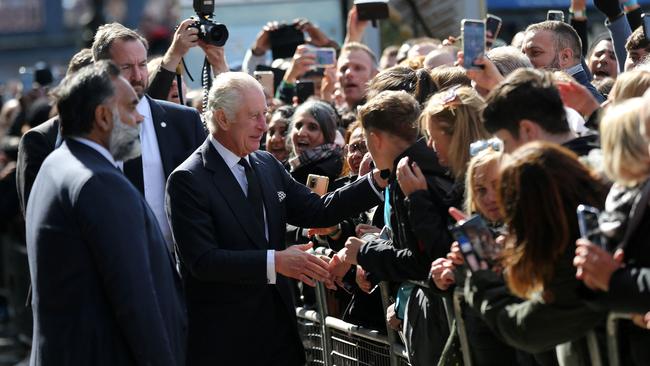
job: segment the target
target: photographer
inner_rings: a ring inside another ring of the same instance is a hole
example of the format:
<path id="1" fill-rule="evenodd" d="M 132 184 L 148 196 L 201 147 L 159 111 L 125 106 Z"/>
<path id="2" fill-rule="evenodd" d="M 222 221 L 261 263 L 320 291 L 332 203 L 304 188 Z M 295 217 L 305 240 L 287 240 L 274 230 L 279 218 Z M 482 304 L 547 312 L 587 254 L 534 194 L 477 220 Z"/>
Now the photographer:
<path id="1" fill-rule="evenodd" d="M 177 69 L 181 64 L 181 60 L 187 53 L 189 49 L 198 45 L 204 52 L 212 68 L 214 75 L 229 71 L 223 47 L 219 47 L 199 39 L 199 29 L 192 26 L 197 19 L 189 18 L 180 23 L 174 34 L 173 40 L 171 45 L 163 57 L 161 62 L 154 76 L 149 84 L 148 95 L 155 99 L 167 100 L 172 86 L 176 76 Z"/>

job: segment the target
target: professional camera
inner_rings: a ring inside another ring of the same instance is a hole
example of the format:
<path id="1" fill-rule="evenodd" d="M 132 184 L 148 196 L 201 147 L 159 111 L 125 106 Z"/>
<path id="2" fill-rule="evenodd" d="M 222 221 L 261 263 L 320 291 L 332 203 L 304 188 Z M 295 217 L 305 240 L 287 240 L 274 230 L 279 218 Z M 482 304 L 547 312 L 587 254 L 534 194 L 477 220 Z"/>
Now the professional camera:
<path id="1" fill-rule="evenodd" d="M 198 38 L 208 43 L 220 47 L 224 46 L 229 36 L 228 28 L 223 24 L 214 22 L 212 19 L 214 11 L 214 0 L 193 0 L 193 6 L 198 18 L 194 23 L 188 26 L 199 29 Z"/>

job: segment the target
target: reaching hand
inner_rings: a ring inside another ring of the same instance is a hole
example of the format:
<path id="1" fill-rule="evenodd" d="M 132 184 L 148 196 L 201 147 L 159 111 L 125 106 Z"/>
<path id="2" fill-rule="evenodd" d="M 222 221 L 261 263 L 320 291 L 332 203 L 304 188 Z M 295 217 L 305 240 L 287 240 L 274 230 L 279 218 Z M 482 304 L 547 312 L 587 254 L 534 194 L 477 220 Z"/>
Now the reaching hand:
<path id="1" fill-rule="evenodd" d="M 331 40 L 316 26 L 307 19 L 301 18 L 294 20 L 295 28 L 307 33 L 309 35 L 310 39 L 309 43 L 313 45 L 318 47 L 322 47 L 327 46 L 331 44 Z"/>
<path id="2" fill-rule="evenodd" d="M 623 266 L 623 251 L 619 249 L 615 252 L 614 256 L 598 246 L 585 239 L 578 239 L 573 264 L 577 268 L 576 277 L 584 282 L 586 286 L 594 290 L 601 290 L 607 292 L 609 288 L 609 284 L 612 274 L 619 268 Z"/>
<path id="3" fill-rule="evenodd" d="M 212 67 L 215 75 L 229 71 L 229 69 L 225 55 L 224 48 L 209 44 L 199 39 L 198 44 L 204 52 L 208 61 Z"/>
<path id="4" fill-rule="evenodd" d="M 369 22 L 370 21 L 360 21 L 358 18 L 358 12 L 356 6 L 353 6 L 350 10 L 348 14 L 346 28 L 347 31 L 344 43 L 357 42 L 361 42 L 363 38 L 364 32 Z"/>
<path id="5" fill-rule="evenodd" d="M 329 282 L 331 278 L 328 269 L 328 263 L 319 257 L 305 252 L 313 247 L 313 243 L 311 243 L 291 246 L 284 250 L 275 252 L 275 266 L 276 272 L 287 277 L 297 279 L 313 287 L 317 284 L 313 281 Z"/>
<path id="6" fill-rule="evenodd" d="M 343 287 L 342 280 L 345 275 L 349 270 L 352 266 L 350 264 L 345 262 L 342 258 L 345 254 L 346 248 L 343 248 L 331 259 L 328 266 L 328 270 L 333 281 L 341 287 Z"/>
<path id="7" fill-rule="evenodd" d="M 359 238 L 368 233 L 380 233 L 381 229 L 372 225 L 364 224 L 358 224 L 355 229 L 356 236 L 359 237 Z"/>
<path id="8" fill-rule="evenodd" d="M 583 116 L 589 116 L 600 107 L 599 103 L 588 89 L 579 83 L 573 81 L 569 82 L 559 81 L 555 83 L 555 84 L 559 92 L 564 105 L 577 111 Z"/>
<path id="9" fill-rule="evenodd" d="M 372 286 L 371 282 L 367 279 L 367 274 L 365 270 L 360 266 L 357 266 L 356 271 L 356 282 L 359 287 L 362 291 L 366 293 L 370 293 Z"/>
<path id="10" fill-rule="evenodd" d="M 189 26 L 197 20 L 191 19 L 187 19 L 180 23 L 180 24 L 176 30 L 173 37 L 172 43 L 166 52 L 160 65 L 165 69 L 174 73 L 182 58 L 192 47 L 196 46 L 199 39 L 198 36 L 199 29 Z"/>
<path id="11" fill-rule="evenodd" d="M 444 258 L 439 258 L 432 262 L 430 273 L 432 279 L 436 286 L 443 291 L 448 289 L 450 285 L 455 284 L 455 276 L 453 271 L 454 265 L 452 261 L 448 259 Z"/>
<path id="12" fill-rule="evenodd" d="M 260 56 L 265 54 L 271 47 L 270 37 L 270 33 L 279 28 L 279 22 L 275 21 L 273 22 L 268 22 L 262 29 L 258 34 L 254 43 L 252 49 L 253 54 Z"/>
<path id="13" fill-rule="evenodd" d="M 340 228 L 337 224 L 336 226 L 324 228 L 309 228 L 306 234 L 310 237 L 315 235 L 324 236 L 329 235 L 335 232 Z"/>
<path id="14" fill-rule="evenodd" d="M 334 94 L 336 87 L 337 78 L 336 77 L 336 66 L 329 66 L 324 69 L 324 73 L 321 84 L 321 99 L 328 102 L 332 102 Z"/>
<path id="15" fill-rule="evenodd" d="M 416 162 L 409 163 L 409 157 L 404 157 L 399 162 L 397 166 L 396 177 L 401 189 L 406 196 L 408 196 L 414 192 L 427 189 L 427 185 L 426 180 L 422 172 Z"/>
<path id="16" fill-rule="evenodd" d="M 476 85 L 488 91 L 490 91 L 500 83 L 504 78 L 491 60 L 483 56 L 479 56 L 474 62 L 475 64 L 484 66 L 482 69 L 467 69 L 466 72 L 467 76 L 476 83 Z M 458 53 L 458 64 L 463 66 L 464 58 L 464 54 L 462 51 Z"/>

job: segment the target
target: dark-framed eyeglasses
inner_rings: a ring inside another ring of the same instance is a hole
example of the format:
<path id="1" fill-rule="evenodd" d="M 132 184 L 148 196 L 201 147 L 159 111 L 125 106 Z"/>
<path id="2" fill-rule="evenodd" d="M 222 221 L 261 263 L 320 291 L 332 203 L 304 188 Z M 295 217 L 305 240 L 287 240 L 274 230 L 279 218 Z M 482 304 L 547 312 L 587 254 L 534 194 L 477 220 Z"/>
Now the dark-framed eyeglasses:
<path id="1" fill-rule="evenodd" d="M 365 154 L 368 150 L 367 151 L 367 146 L 365 142 L 357 142 L 355 143 L 346 145 L 348 154 L 353 154 L 358 152 L 361 154 Z"/>

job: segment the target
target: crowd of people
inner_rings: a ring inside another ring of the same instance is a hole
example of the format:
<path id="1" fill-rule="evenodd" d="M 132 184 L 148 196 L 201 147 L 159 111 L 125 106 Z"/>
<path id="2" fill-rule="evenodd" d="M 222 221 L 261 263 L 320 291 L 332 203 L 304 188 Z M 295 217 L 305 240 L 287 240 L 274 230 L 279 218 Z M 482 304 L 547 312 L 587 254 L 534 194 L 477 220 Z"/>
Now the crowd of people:
<path id="1" fill-rule="evenodd" d="M 190 18 L 180 23 L 168 50 L 161 56 L 149 55 L 147 39 L 118 23 L 99 26 L 91 48 L 80 50 L 70 61 L 66 76 L 56 87 L 47 73 L 38 74 L 34 88 L 5 103 L 0 114 L 0 176 L 2 229 L 26 243 L 31 283 L 29 302 L 33 316 L 31 365 L 302 365 L 307 361 L 296 323 L 295 306 L 314 307 L 316 282 L 326 285 L 332 314 L 354 324 L 380 330 L 388 325 L 401 335 L 411 366 L 449 364 L 458 350 L 458 326 L 445 304 L 455 293 L 463 293 L 462 313 L 473 365 L 589 365 L 586 335 L 593 332 L 603 341 L 605 320 L 611 311 L 631 314 L 618 324 L 621 365 L 650 364 L 650 256 L 646 257 L 650 226 L 650 41 L 642 25 L 642 10 L 636 1 L 594 0 L 595 8 L 606 16 L 607 33 L 589 40 L 585 0 L 570 0 L 570 22 L 549 20 L 529 25 L 504 46 L 489 48 L 466 70 L 460 38 L 420 38 L 386 48 L 380 57 L 362 42 L 368 21 L 359 20 L 355 6 L 349 11 L 344 42 L 341 46 L 308 20 L 265 24 L 244 58 L 241 70 L 230 71 L 222 48 L 201 40 Z M 201 47 L 214 74 L 205 104 L 200 91 L 189 91 L 175 72 L 191 47 Z M 275 30 L 288 26 L 308 35 L 291 57 L 267 62 Z M 463 224 L 478 220 L 490 231 L 478 241 L 462 241 Z M 335 48 L 335 64 L 320 68 L 313 47 Z M 382 280 L 388 283 L 394 303 L 384 310 L 377 286 Z M 276 72 L 273 89 L 257 80 L 260 69 Z M 309 179 L 327 180 L 325 192 L 313 192 Z M 578 206 L 598 213 L 596 224 L 587 221 Z M 332 256 L 313 254 L 316 247 L 330 247 Z M 303 96 L 301 82 L 313 85 L 313 95 Z M 601 346 L 604 364 L 608 348 Z"/>

